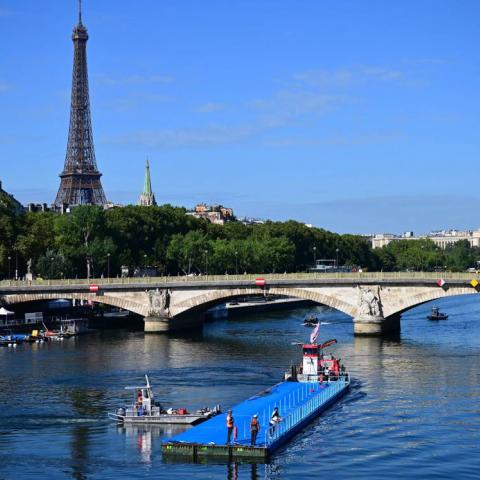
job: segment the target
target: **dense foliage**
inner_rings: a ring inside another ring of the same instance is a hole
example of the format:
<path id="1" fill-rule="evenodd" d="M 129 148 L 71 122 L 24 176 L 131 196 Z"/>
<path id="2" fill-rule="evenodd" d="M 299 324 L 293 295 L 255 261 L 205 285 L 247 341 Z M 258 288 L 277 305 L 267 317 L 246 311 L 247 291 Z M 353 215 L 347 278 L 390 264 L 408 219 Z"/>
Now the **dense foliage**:
<path id="1" fill-rule="evenodd" d="M 17 268 L 19 277 L 24 277 L 28 259 L 32 259 L 32 272 L 45 278 L 107 276 L 108 267 L 113 278 L 120 274 L 122 265 L 128 266 L 131 273 L 136 268 L 155 267 L 159 273 L 171 275 L 204 274 L 283 272 L 305 271 L 314 263 L 314 259 L 338 259 L 340 265 L 358 266 L 366 270 L 431 270 L 443 268 L 462 271 L 475 264 L 480 258 L 478 249 L 469 247 L 468 242 L 459 242 L 447 250 L 440 250 L 430 240 L 393 242 L 382 249 L 372 250 L 369 241 L 361 236 L 336 234 L 319 228 L 310 228 L 296 221 L 278 222 L 250 225 L 232 222 L 220 227 L 187 215 L 184 209 L 167 205 L 160 207 L 145 207 L 129 206 L 105 211 L 98 207 L 77 207 L 71 214 L 63 215 L 45 212 L 17 214 L 13 206 L 0 201 L 0 278 L 13 277 Z"/>

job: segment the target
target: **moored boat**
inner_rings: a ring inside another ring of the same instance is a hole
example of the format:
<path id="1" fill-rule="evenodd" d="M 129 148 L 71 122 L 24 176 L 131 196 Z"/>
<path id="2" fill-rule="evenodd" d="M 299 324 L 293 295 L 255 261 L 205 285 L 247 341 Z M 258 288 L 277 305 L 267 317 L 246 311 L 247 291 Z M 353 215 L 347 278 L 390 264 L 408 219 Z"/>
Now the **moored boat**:
<path id="1" fill-rule="evenodd" d="M 2 331 L 2 335 L 0 335 L 0 341 L 4 344 L 13 343 L 18 344 L 26 342 L 30 342 L 34 341 L 31 336 L 26 334 L 13 332 L 11 330 L 7 330 L 3 332 Z"/>
<path id="2" fill-rule="evenodd" d="M 108 413 L 108 417 L 120 423 L 129 424 L 157 425 L 168 424 L 177 424 L 190 425 L 200 423 L 216 415 L 221 412 L 220 406 L 217 405 L 211 409 L 207 408 L 201 409 L 194 412 L 190 412 L 185 408 L 164 408 L 160 403 L 155 401 L 154 394 L 147 375 L 145 374 L 146 384 L 142 386 L 125 387 L 126 390 L 133 390 L 135 393 L 135 399 L 133 404 L 125 407 L 121 407 L 114 413 Z"/>

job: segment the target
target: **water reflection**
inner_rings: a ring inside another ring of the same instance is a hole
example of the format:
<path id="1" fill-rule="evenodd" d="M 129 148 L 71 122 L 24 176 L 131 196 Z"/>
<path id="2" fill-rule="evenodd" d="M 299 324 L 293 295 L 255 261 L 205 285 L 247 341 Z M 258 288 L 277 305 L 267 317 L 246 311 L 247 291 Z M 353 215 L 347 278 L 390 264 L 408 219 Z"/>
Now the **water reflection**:
<path id="1" fill-rule="evenodd" d="M 89 458 L 90 427 L 84 426 L 75 426 L 71 432 L 71 469 L 72 477 L 77 480 L 87 480 L 87 473 Z"/>
<path id="2" fill-rule="evenodd" d="M 233 462 L 227 464 L 227 480 L 259 480 L 262 478 L 265 480 L 272 480 L 278 477 L 278 469 L 275 463 L 260 464 L 256 463 L 243 463 Z"/>
<path id="3" fill-rule="evenodd" d="M 88 417 L 99 416 L 105 413 L 106 409 L 104 405 L 105 401 L 105 393 L 103 390 L 91 388 L 73 388 L 67 390 L 66 393 L 75 411 L 82 417 Z"/>
<path id="4" fill-rule="evenodd" d="M 155 453 L 160 451 L 161 442 L 166 439 L 185 431 L 189 426 L 171 424 L 158 426 L 138 425 L 126 425 L 118 424 L 116 430 L 118 434 L 125 436 L 127 443 L 131 445 L 135 444 L 141 463 L 151 464 Z"/>
<path id="5" fill-rule="evenodd" d="M 238 480 L 238 464 L 236 463 L 229 463 L 227 467 L 227 480 Z"/>

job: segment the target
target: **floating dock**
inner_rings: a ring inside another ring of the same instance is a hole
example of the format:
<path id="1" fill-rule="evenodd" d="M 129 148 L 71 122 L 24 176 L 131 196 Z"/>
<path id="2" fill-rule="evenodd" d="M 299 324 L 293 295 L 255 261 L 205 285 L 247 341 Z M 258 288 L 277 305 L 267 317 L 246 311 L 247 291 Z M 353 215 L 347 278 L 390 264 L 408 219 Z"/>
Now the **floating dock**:
<path id="1" fill-rule="evenodd" d="M 232 407 L 232 411 L 238 436 L 227 445 L 226 413 L 218 415 L 207 421 L 170 439 L 162 444 L 162 453 L 167 460 L 202 461 L 210 459 L 240 460 L 262 462 L 268 459 L 269 455 L 287 441 L 312 420 L 344 394 L 348 388 L 350 381 L 348 375 L 335 381 L 320 383 L 286 381 L 276 385 Z M 260 427 L 255 446 L 250 446 L 250 422 L 254 413 L 258 415 Z M 282 421 L 273 428 L 268 425 L 274 407 L 278 407 Z"/>

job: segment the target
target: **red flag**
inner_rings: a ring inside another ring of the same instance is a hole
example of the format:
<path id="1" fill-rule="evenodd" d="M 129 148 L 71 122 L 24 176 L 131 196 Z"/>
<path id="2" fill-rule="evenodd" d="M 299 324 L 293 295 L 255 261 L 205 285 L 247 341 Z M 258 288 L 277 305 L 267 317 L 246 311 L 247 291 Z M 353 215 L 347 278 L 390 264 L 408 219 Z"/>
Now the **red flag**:
<path id="1" fill-rule="evenodd" d="M 312 332 L 310 336 L 310 343 L 312 343 L 313 344 L 316 340 L 318 336 L 320 326 L 320 322 L 318 322 L 316 326 Z"/>

